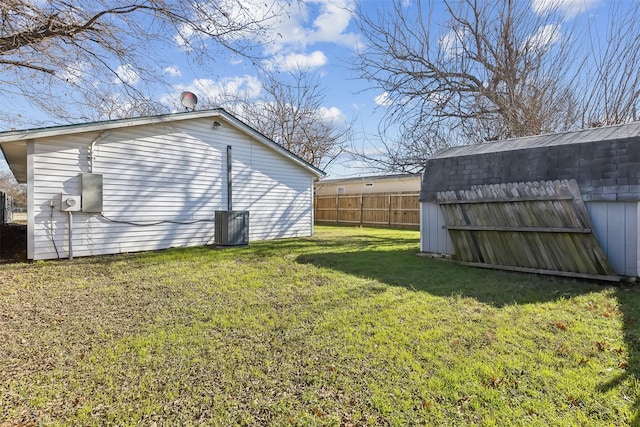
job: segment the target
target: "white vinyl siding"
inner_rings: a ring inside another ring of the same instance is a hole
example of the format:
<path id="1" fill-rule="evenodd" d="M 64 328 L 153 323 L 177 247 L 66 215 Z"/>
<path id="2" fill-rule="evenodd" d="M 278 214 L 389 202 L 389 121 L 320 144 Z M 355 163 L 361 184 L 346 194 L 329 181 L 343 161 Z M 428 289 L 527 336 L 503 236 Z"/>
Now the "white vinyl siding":
<path id="1" fill-rule="evenodd" d="M 233 165 L 233 191 L 232 196 L 233 210 L 248 210 L 250 214 L 250 240 L 264 240 L 284 237 L 311 236 L 312 206 L 312 176 L 282 156 L 274 155 L 273 151 L 260 143 L 233 145 L 232 151 Z"/>
<path id="2" fill-rule="evenodd" d="M 438 204 L 436 203 L 424 203 L 420 203 L 421 209 L 420 219 L 421 223 L 420 229 L 421 251 L 428 253 L 454 255 L 453 244 L 446 229 L 444 229 L 444 217 Z"/>
<path id="3" fill-rule="evenodd" d="M 212 121 L 207 119 L 192 119 L 170 124 L 133 126 L 114 130 L 94 147 L 93 173 L 103 174 L 103 215 L 113 220 L 144 224 L 165 221 L 173 222 L 145 226 L 111 222 L 97 214 L 73 212 L 73 255 L 80 256 L 159 249 L 170 247 L 203 245 L 214 242 L 214 211 L 227 209 L 226 149 L 232 145 L 233 171 L 233 210 L 250 210 L 250 240 L 312 235 L 312 174 L 286 157 L 227 124 L 217 129 L 212 129 Z M 53 239 L 61 257 L 68 257 L 68 239 L 69 214 L 59 210 L 61 193 L 81 194 L 81 173 L 89 172 L 89 145 L 101 133 L 89 133 L 45 138 L 34 143 L 32 192 L 34 219 L 32 259 L 48 259 L 56 257 Z M 52 200 L 55 205 L 53 212 L 50 207 Z M 201 221 L 189 224 L 176 223 Z"/>
<path id="4" fill-rule="evenodd" d="M 415 176 L 391 177 L 388 178 L 380 177 L 373 179 L 366 177 L 354 179 L 355 178 L 347 178 L 343 180 L 320 180 L 317 185 L 317 196 L 343 195 L 370 193 L 396 193 L 419 192 L 421 184 L 421 175 L 413 175 Z"/>
<path id="5" fill-rule="evenodd" d="M 639 245 L 640 233 L 638 227 L 639 213 L 639 202 L 584 202 L 590 215 L 596 237 L 611 265 L 617 274 L 625 276 L 640 276 L 640 249 Z"/>

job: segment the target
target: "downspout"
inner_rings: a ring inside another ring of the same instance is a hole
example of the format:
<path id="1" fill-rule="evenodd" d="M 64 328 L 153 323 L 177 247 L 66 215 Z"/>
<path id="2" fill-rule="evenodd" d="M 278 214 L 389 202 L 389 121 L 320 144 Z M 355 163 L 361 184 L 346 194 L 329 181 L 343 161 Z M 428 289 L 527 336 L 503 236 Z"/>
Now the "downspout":
<path id="1" fill-rule="evenodd" d="M 227 147 L 227 210 L 230 211 L 232 210 L 232 148 L 229 144 Z"/>
<path id="2" fill-rule="evenodd" d="M 72 230 L 73 226 L 73 213 L 70 211 L 68 212 L 69 216 L 69 220 L 68 241 L 68 258 L 69 260 L 73 260 L 73 243 L 72 245 L 73 234 Z"/>
<path id="3" fill-rule="evenodd" d="M 111 132 L 110 130 L 106 130 L 99 135 L 91 142 L 89 148 L 88 147 L 89 169 L 89 173 L 93 173 L 94 165 L 94 160 L 95 156 L 94 154 L 95 146 L 100 142 L 109 136 L 110 136 Z"/>
<path id="4" fill-rule="evenodd" d="M 89 169 L 89 173 L 93 173 L 94 167 L 94 156 L 95 146 L 100 142 L 106 138 L 111 134 L 111 130 L 106 130 L 99 134 L 90 144 L 88 148 Z M 73 213 L 69 210 L 68 233 L 68 259 L 73 261 Z"/>

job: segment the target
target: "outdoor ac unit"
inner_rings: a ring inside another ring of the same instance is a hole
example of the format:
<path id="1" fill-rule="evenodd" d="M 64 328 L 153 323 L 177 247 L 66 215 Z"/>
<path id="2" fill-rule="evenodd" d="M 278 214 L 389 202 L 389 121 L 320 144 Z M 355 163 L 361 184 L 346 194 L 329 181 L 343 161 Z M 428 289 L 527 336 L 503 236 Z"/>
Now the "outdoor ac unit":
<path id="1" fill-rule="evenodd" d="M 215 211 L 215 242 L 219 245 L 226 246 L 249 245 L 249 211 Z"/>

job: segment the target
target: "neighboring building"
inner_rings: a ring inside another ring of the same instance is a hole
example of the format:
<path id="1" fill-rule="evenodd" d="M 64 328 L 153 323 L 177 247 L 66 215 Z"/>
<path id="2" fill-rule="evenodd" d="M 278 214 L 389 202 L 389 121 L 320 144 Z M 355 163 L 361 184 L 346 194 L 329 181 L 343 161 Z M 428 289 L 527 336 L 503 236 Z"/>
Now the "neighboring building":
<path id="1" fill-rule="evenodd" d="M 454 254 L 454 247 L 444 223 L 444 216 L 436 198 L 437 192 L 466 190 L 478 185 L 575 179 L 577 183 L 592 224 L 594 233 L 612 268 L 620 276 L 640 276 L 640 123 L 635 123 L 556 134 L 526 137 L 485 144 L 450 148 L 439 151 L 427 162 L 422 184 L 421 197 L 421 251 L 433 253 Z"/>
<path id="2" fill-rule="evenodd" d="M 214 212 L 227 210 L 250 211 L 249 239 L 260 240 L 313 235 L 313 182 L 324 173 L 280 146 L 222 109 L 155 116 L 7 132 L 0 133 L 0 147 L 16 179 L 27 184 L 27 257 L 34 260 L 66 257 L 71 254 L 85 256 L 209 244 L 214 242 Z"/>
<path id="3" fill-rule="evenodd" d="M 316 186 L 316 192 L 317 196 L 377 193 L 388 193 L 419 192 L 421 183 L 421 174 L 401 174 L 372 176 L 348 178 L 336 179 L 323 179 L 318 182 Z"/>

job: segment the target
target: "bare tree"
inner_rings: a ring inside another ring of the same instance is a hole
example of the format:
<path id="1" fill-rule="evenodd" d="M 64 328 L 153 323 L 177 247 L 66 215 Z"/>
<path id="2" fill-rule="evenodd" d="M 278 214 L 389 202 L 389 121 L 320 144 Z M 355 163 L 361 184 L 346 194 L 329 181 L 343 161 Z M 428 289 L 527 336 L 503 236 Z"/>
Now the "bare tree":
<path id="1" fill-rule="evenodd" d="M 584 79 L 581 85 L 584 102 L 582 106 L 582 127 L 593 127 L 617 124 L 637 120 L 637 110 L 640 97 L 640 31 L 640 2 L 610 2 L 609 23 L 604 34 L 597 33 L 595 25 L 587 25 L 589 42 L 585 53 L 588 59 L 586 67 L 580 72 Z"/>
<path id="2" fill-rule="evenodd" d="M 0 192 L 3 192 L 12 198 L 14 206 L 19 207 L 26 207 L 27 202 L 26 199 L 26 185 L 22 185 L 18 183 L 10 172 L 4 172 L 0 171 Z"/>
<path id="3" fill-rule="evenodd" d="M 211 54 L 216 48 L 239 55 L 252 57 L 252 48 L 265 41 L 266 29 L 282 11 L 275 0 L 268 0 L 259 7 L 248 7 L 240 0 L 136 0 L 124 2 L 112 0 L 82 0 L 60 1 L 5 0 L 0 10 L 0 95 L 8 100 L 17 97 L 27 99 L 34 105 L 54 116 L 67 119 L 92 118 L 100 115 L 100 107 L 113 111 L 109 106 L 115 96 L 129 101 L 130 113 L 157 109 L 149 95 L 154 84 L 164 84 L 162 70 L 169 65 L 165 60 L 164 50 L 179 47 L 197 63 L 215 57 Z"/>
<path id="4" fill-rule="evenodd" d="M 442 145 L 444 136 L 447 144 L 465 144 L 565 130 L 575 126 L 579 112 L 573 89 L 574 81 L 567 77 L 575 62 L 570 58 L 569 38 L 560 36 L 559 15 L 551 13 L 537 15 L 530 10 L 528 2 L 509 0 L 496 2 L 469 0 L 446 0 L 442 3 L 417 0 L 410 14 L 403 0 L 393 0 L 389 9 L 382 10 L 375 16 L 360 15 L 359 23 L 364 39 L 364 47 L 358 55 L 360 75 L 369 80 L 375 88 L 384 93 L 383 107 L 387 112 L 385 127 L 391 124 L 399 126 L 401 137 L 390 152 L 405 153 L 404 163 L 412 164 L 411 152 L 427 155 Z M 444 12 L 448 18 L 444 25 L 432 22 L 432 11 L 436 4 L 444 4 Z M 415 156 L 413 166 L 420 169 L 424 164 L 424 156 Z"/>
<path id="5" fill-rule="evenodd" d="M 325 99 L 325 93 L 320 84 L 318 75 L 305 70 L 284 71 L 282 76 L 272 72 L 265 72 L 262 80 L 264 93 L 261 100 L 248 105 L 244 114 L 248 121 L 264 134 L 285 148 L 317 167 L 326 168 L 342 153 L 350 132 L 350 125 L 346 124 L 341 116 L 337 116 L 334 111 L 323 106 Z"/>
<path id="6" fill-rule="evenodd" d="M 372 137 L 363 132 L 364 140 L 359 142 L 354 140 L 347 150 L 355 160 L 362 161 L 366 165 L 362 169 L 379 171 L 383 173 L 415 173 L 422 172 L 426 161 L 438 150 L 449 146 L 452 139 L 446 129 L 426 128 L 414 127 L 409 134 L 407 129 L 398 136 L 393 134 L 395 128 L 390 131 L 381 128 L 377 134 Z"/>
<path id="7" fill-rule="evenodd" d="M 222 88 L 211 98 L 203 97 L 203 106 L 220 106 L 240 117 L 263 134 L 309 163 L 321 169 L 329 166 L 344 150 L 351 135 L 351 123 L 347 123 L 338 109 L 325 107 L 325 92 L 321 84 L 318 74 L 305 69 L 293 69 L 286 71 L 263 70 L 259 77 L 260 87 L 257 94 L 254 86 L 247 92 L 226 90 Z"/>

